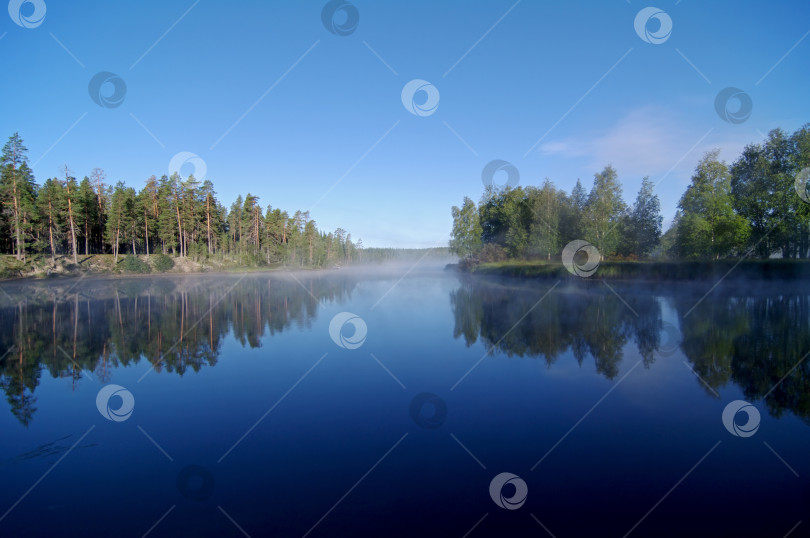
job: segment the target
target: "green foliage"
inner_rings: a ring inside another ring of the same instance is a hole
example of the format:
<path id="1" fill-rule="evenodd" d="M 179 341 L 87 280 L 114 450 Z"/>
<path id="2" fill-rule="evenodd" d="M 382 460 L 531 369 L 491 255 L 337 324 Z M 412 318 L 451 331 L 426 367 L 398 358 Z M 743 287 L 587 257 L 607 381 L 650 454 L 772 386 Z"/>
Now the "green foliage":
<path id="1" fill-rule="evenodd" d="M 149 264 L 134 255 L 129 255 L 124 257 L 119 266 L 122 271 L 134 273 L 150 273 L 151 271 Z"/>
<path id="2" fill-rule="evenodd" d="M 453 228 L 449 245 L 452 252 L 463 258 L 472 258 L 481 249 L 481 235 L 482 231 L 475 204 L 470 198 L 465 197 L 461 208 L 453 206 L 451 210 L 453 221 Z"/>
<path id="3" fill-rule="evenodd" d="M 741 254 L 745 246 L 750 232 L 748 223 L 744 218 L 733 211 L 729 171 L 725 163 L 718 161 L 717 157 L 719 152 L 715 150 L 706 154 L 697 166 L 692 182 L 681 199 L 679 206 L 682 211 L 678 229 L 677 247 L 680 257 L 688 259 L 704 258 L 713 259 Z"/>
<path id="4" fill-rule="evenodd" d="M 527 187 L 526 192 L 526 202 L 530 212 L 530 217 L 528 245 L 528 253 L 533 257 L 544 258 L 549 260 L 561 249 L 559 233 L 561 218 L 566 202 L 564 193 L 556 189 L 547 177 L 541 188 Z"/>
<path id="5" fill-rule="evenodd" d="M 586 195 L 579 179 L 570 195 L 556 188 L 548 178 L 541 187 L 511 188 L 500 189 L 487 187 L 480 203 L 478 214 L 481 230 L 481 239 L 486 250 L 488 245 L 498 246 L 514 259 L 532 259 L 559 260 L 562 249 L 568 242 L 577 239 L 585 239 L 595 244 L 602 255 L 615 255 L 620 248 L 620 238 L 629 235 L 638 239 L 628 248 L 635 252 L 645 252 L 638 245 L 644 240 L 644 249 L 651 250 L 660 235 L 660 206 L 649 182 L 645 183 L 634 211 L 629 217 L 622 197 L 615 170 L 609 166 L 596 175 L 591 193 Z M 488 251 L 491 259 L 498 260 L 498 251 Z"/>
<path id="6" fill-rule="evenodd" d="M 13 278 L 21 276 L 25 268 L 25 262 L 18 260 L 13 256 L 9 256 L 5 255 L 0 257 L 0 278 Z"/>
<path id="7" fill-rule="evenodd" d="M 585 223 L 584 230 L 586 239 L 596 246 L 603 257 L 613 255 L 618 249 L 621 236 L 621 226 L 626 210 L 626 206 L 622 198 L 621 188 L 616 171 L 612 166 L 608 165 L 599 173 L 595 174 L 593 187 L 589 195 L 585 208 Z"/>
<path id="8" fill-rule="evenodd" d="M 61 245 L 65 229 L 65 207 L 66 203 L 64 189 L 61 182 L 57 179 L 47 179 L 40 189 L 36 201 L 36 206 L 43 232 L 35 246 L 39 250 L 49 252 L 52 261 L 56 258 L 56 245 Z"/>
<path id="9" fill-rule="evenodd" d="M 648 176 L 642 179 L 641 187 L 634 204 L 623 224 L 621 245 L 620 250 L 624 255 L 639 259 L 647 257 L 660 243 L 662 231 L 662 217 L 660 213 L 660 202 L 658 196 L 653 193 L 654 185 Z"/>
<path id="10" fill-rule="evenodd" d="M 3 208 L 4 228 L 8 230 L 9 244 L 18 260 L 25 259 L 28 244 L 32 235 L 36 213 L 35 201 L 37 188 L 32 172 L 28 166 L 27 149 L 18 133 L 14 133 L 3 147 L 0 157 L 0 202 Z"/>
<path id="11" fill-rule="evenodd" d="M 763 144 L 753 144 L 746 146 L 741 156 L 732 165 L 730 170 L 731 180 L 732 203 L 736 212 L 748 221 L 750 228 L 749 247 L 755 250 L 756 256 L 765 257 L 775 254 L 790 258 L 805 257 L 810 249 L 810 235 L 807 230 L 810 219 L 810 206 L 795 193 L 795 179 L 801 169 L 810 164 L 810 133 L 806 125 L 791 136 L 786 135 L 781 129 L 771 130 Z"/>
<path id="12" fill-rule="evenodd" d="M 171 270 L 175 264 L 173 258 L 165 254 L 159 253 L 152 256 L 151 259 L 154 270 L 158 272 L 165 272 Z"/>
<path id="13" fill-rule="evenodd" d="M 525 191 L 520 187 L 513 189 L 508 187 L 501 189 L 488 185 L 479 205 L 479 217 L 482 230 L 482 242 L 487 243 L 493 243 L 506 248 L 511 256 L 519 257 L 524 255 L 528 246 L 529 232 L 528 228 L 531 222 L 531 213 Z"/>
<path id="14" fill-rule="evenodd" d="M 487 187 L 477 208 L 482 244 L 479 259 L 498 260 L 494 252 L 506 252 L 511 260 L 530 259 L 559 260 L 562 248 L 574 239 L 583 239 L 596 246 L 603 258 L 631 260 L 642 259 L 672 259 L 715 260 L 753 255 L 760 258 L 810 258 L 810 203 L 804 201 L 796 191 L 798 187 L 810 193 L 810 184 L 796 187 L 795 183 L 801 170 L 810 166 L 810 123 L 790 135 L 778 129 L 771 131 L 764 143 L 748 145 L 731 167 L 718 160 L 718 151 L 707 153 L 697 165 L 691 183 L 681 198 L 679 208 L 668 231 L 663 235 L 659 200 L 649 176 L 644 178 L 634 204 L 629 209 L 624 203 L 616 169 L 609 165 L 594 176 L 593 187 L 587 195 L 579 179 L 570 194 L 557 189 L 547 178 L 541 187 L 507 188 Z M 462 211 L 453 207 L 454 227 L 451 245 L 456 246 Z M 467 220 L 464 225 L 468 231 L 477 228 Z"/>

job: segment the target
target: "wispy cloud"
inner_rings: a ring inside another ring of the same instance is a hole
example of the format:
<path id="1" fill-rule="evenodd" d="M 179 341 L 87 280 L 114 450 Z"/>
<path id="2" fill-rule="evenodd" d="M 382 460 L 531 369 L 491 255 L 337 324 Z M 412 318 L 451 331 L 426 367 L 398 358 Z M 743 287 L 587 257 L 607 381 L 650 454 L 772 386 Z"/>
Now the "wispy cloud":
<path id="1" fill-rule="evenodd" d="M 648 175 L 654 179 L 670 170 L 706 131 L 706 126 L 690 126 L 671 111 L 661 107 L 645 106 L 630 111 L 607 129 L 589 132 L 582 136 L 551 140 L 540 147 L 541 154 L 545 156 L 580 160 L 583 167 L 592 173 L 611 163 L 624 178 L 639 178 Z M 700 144 L 672 171 L 671 178 L 683 181 L 689 178 L 697 162 L 706 151 L 715 148 L 721 148 L 721 159 L 734 160 L 746 143 L 755 142 L 756 134 L 746 131 L 734 137 L 722 140 L 717 136 L 709 136 Z"/>

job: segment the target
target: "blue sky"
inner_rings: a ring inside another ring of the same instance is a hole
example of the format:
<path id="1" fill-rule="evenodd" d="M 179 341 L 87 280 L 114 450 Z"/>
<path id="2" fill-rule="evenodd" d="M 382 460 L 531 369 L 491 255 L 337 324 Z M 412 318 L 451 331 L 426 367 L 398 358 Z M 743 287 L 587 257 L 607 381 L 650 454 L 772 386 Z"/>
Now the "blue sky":
<path id="1" fill-rule="evenodd" d="M 22 4 L 23 28 L 9 16 L 0 16 L 0 47 L 4 63 L 0 112 L 0 138 L 21 132 L 38 182 L 56 175 L 65 163 L 81 178 L 97 166 L 105 170 L 109 182 L 121 180 L 140 189 L 148 176 L 168 173 L 170 160 L 181 151 L 198 155 L 225 205 L 249 190 L 264 206 L 309 210 L 321 229 L 344 227 L 367 246 L 427 247 L 446 244 L 451 226 L 450 207 L 467 195 L 477 201 L 483 190 L 481 171 L 494 158 L 511 162 L 520 172 L 520 185 L 539 185 L 546 176 L 569 192 L 578 177 L 589 190 L 594 173 L 610 162 L 618 171 L 627 203 L 631 203 L 645 174 L 656 182 L 666 222 L 670 220 L 697 161 L 705 151 L 718 146 L 724 159 L 733 160 L 746 143 L 757 142 L 776 126 L 792 131 L 810 120 L 810 5 L 806 2 L 739 2 L 655 1 L 654 6 L 672 21 L 671 34 L 660 36 L 659 18 L 642 25 L 656 43 L 646 42 L 633 28 L 637 13 L 650 4 L 633 1 L 543 2 L 529 0 L 376 2 L 352 0 L 360 21 L 349 35 L 333 35 L 321 21 L 325 1 L 76 1 L 40 0 L 41 23 L 32 3 Z M 414 78 L 428 81 L 439 93 L 438 107 L 426 116 L 414 115 L 403 106 L 401 89 Z M 89 96 L 88 83 L 101 71 L 113 73 L 127 84 L 122 103 L 113 109 L 100 106 Z M 742 123 L 725 122 L 715 110 L 715 96 L 727 86 L 742 89 L 754 105 Z M 195 169 L 190 162 L 180 168 L 185 175 Z"/>

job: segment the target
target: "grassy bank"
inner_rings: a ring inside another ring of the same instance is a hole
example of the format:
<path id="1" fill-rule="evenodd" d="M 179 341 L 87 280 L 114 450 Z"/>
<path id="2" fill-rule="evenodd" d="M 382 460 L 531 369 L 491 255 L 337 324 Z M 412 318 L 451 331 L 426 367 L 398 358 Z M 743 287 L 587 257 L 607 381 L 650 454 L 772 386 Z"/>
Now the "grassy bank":
<path id="1" fill-rule="evenodd" d="M 590 279 L 650 281 L 715 280 L 723 278 L 725 274 L 727 279 L 790 280 L 810 279 L 810 260 L 737 260 L 729 259 L 712 261 L 634 262 L 603 261 Z M 470 269 L 470 273 L 481 275 L 533 278 L 563 279 L 580 278 L 570 273 L 560 262 L 524 261 L 515 260 L 480 264 Z"/>
<path id="2" fill-rule="evenodd" d="M 95 254 L 86 256 L 78 256 L 78 263 L 73 263 L 72 256 L 57 256 L 55 262 L 48 256 L 29 256 L 25 261 L 21 261 L 10 255 L 0 255 L 0 280 L 20 278 L 52 278 L 62 276 L 147 274 L 156 273 L 180 274 L 214 272 L 239 272 L 270 271 L 282 268 L 281 264 L 261 265 L 247 265 L 237 260 L 221 259 L 211 259 L 197 262 L 189 258 L 181 258 L 152 254 L 148 258 L 144 255 L 119 255 L 117 262 L 112 254 Z"/>

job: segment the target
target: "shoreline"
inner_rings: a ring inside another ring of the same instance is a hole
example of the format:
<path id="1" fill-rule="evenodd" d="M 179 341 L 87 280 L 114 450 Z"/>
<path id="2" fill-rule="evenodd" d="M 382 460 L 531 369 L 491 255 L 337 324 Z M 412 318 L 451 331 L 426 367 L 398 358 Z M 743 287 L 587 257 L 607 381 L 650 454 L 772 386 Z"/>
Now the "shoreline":
<path id="1" fill-rule="evenodd" d="M 78 278 L 126 278 L 139 277 L 199 275 L 207 274 L 214 275 L 258 273 L 330 271 L 335 269 L 323 267 L 297 267 L 293 268 L 279 264 L 264 266 L 243 266 L 224 263 L 207 264 L 187 258 L 172 257 L 173 267 L 163 271 L 157 270 L 148 262 L 152 259 L 140 254 L 136 257 L 149 267 L 150 271 L 130 271 L 120 267 L 125 256 L 119 256 L 118 263 L 114 262 L 112 255 L 102 254 L 80 255 L 78 264 L 73 264 L 69 256 L 63 255 L 57 258 L 56 265 L 49 259 L 38 258 L 22 262 L 5 255 L 4 264 L 0 273 L 0 282 L 55 282 Z"/>
<path id="2" fill-rule="evenodd" d="M 484 263 L 465 268 L 458 263 L 451 263 L 444 266 L 445 271 L 467 276 L 505 278 L 522 281 L 560 280 L 574 282 L 605 281 L 646 284 L 654 283 L 705 282 L 723 280 L 731 282 L 743 280 L 758 282 L 810 282 L 810 260 L 779 259 L 759 260 L 726 259 L 710 261 L 602 261 L 594 273 L 586 277 L 573 274 L 559 262 L 513 260 L 509 261 Z M 63 263 L 59 270 L 49 273 L 35 266 L 33 261 L 26 262 L 30 268 L 27 273 L 13 276 L 0 275 L 0 283 L 55 283 L 88 278 L 104 280 L 113 279 L 164 276 L 177 277 L 205 275 L 215 276 L 261 274 L 311 274 L 376 270 L 384 272 L 385 265 L 365 264 L 338 268 L 316 267 L 293 267 L 281 265 L 255 267 L 223 264 L 209 265 L 182 258 L 175 258 L 175 267 L 166 271 L 135 272 L 119 269 L 107 264 L 82 266 L 86 261 L 106 255 L 89 255 L 80 260 L 78 269 L 71 263 Z"/>
<path id="3" fill-rule="evenodd" d="M 98 280 L 141 279 L 160 277 L 217 276 L 231 276 L 257 274 L 306 274 L 335 271 L 334 269 L 322 268 L 297 268 L 291 269 L 283 267 L 272 268 L 220 270 L 169 271 L 144 273 L 130 272 L 99 272 L 91 271 L 71 273 L 63 273 L 46 276 L 38 275 L 27 275 L 16 277 L 0 277 L 0 285 L 15 283 L 23 284 L 44 283 L 56 283 L 87 279 Z"/>
<path id="4" fill-rule="evenodd" d="M 733 281 L 748 280 L 763 282 L 777 281 L 782 282 L 810 281 L 810 260 L 776 259 L 762 260 L 727 259 L 710 261 L 668 261 L 664 262 L 614 261 L 602 261 L 595 272 L 588 277 L 572 274 L 561 262 L 515 261 L 484 263 L 466 269 L 455 263 L 447 267 L 460 273 L 474 276 L 511 278 L 525 280 L 555 280 L 597 281 L 606 280 L 620 282 L 657 283 L 697 282 L 723 280 Z"/>

